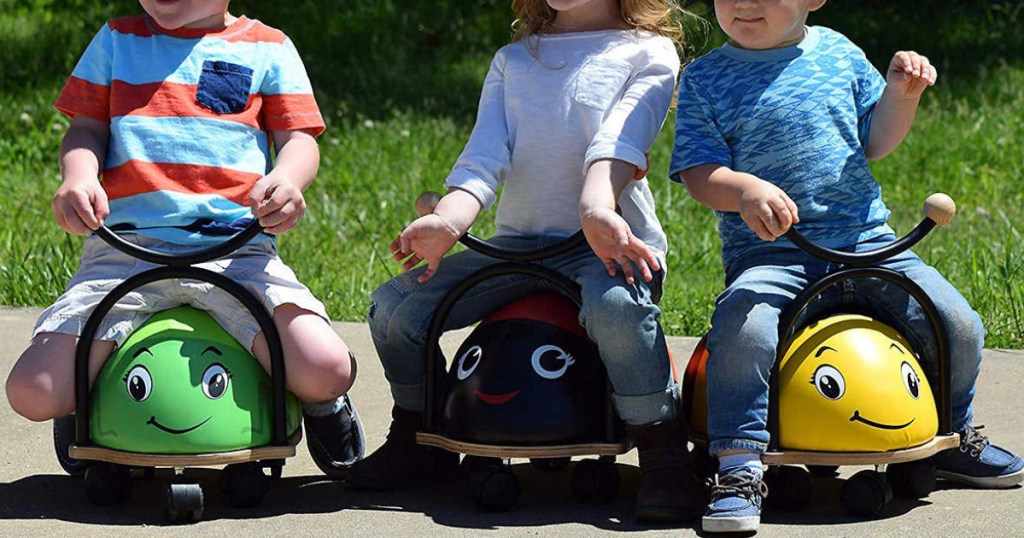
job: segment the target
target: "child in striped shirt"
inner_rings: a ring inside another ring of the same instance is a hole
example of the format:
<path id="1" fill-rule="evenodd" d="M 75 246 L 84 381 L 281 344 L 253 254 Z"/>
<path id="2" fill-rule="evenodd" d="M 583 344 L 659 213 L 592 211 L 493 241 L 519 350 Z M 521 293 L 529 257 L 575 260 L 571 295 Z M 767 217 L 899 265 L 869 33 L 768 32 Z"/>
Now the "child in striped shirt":
<path id="1" fill-rule="evenodd" d="M 311 184 L 319 165 L 316 138 L 325 127 L 300 57 L 287 35 L 256 20 L 228 13 L 228 0 L 140 0 L 146 15 L 116 19 L 101 28 L 83 55 L 56 102 L 56 108 L 72 119 L 59 153 L 63 180 L 51 203 L 58 225 L 70 234 L 87 235 L 104 224 L 141 246 L 172 254 L 223 241 L 257 218 L 266 232 L 226 258 L 200 265 L 237 281 L 254 294 L 272 314 L 283 343 L 288 389 L 303 401 L 309 449 L 319 467 L 331 476 L 341 475 L 363 452 L 362 431 L 346 394 L 355 377 L 355 357 L 331 327 L 325 308 L 278 257 L 273 235 L 290 231 L 305 213 L 303 190 Z M 80 266 L 63 295 L 39 317 L 29 348 L 22 354 L 7 380 L 6 391 L 13 410 L 34 421 L 55 419 L 55 440 L 61 465 L 71 472 L 85 470 L 65 452 L 73 437 L 69 414 L 74 408 L 73 361 L 76 342 L 89 315 L 101 299 L 123 280 L 153 266 L 112 249 L 92 234 L 85 242 Z M 205 309 L 269 370 L 269 354 L 265 338 L 249 312 L 222 289 L 194 281 L 161 281 L 131 292 L 107 315 L 92 346 L 90 373 L 94 377 L 112 350 L 153 313 L 184 303 Z"/>

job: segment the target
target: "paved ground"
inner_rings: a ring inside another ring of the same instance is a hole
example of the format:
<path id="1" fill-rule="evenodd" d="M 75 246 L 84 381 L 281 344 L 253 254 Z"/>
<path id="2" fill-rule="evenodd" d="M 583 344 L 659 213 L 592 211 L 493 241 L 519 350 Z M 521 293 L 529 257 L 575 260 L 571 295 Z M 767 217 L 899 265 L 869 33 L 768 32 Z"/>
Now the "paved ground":
<path id="1" fill-rule="evenodd" d="M 162 521 L 161 490 L 157 482 L 140 482 L 130 503 L 112 508 L 95 508 L 85 499 L 81 481 L 63 475 L 53 457 L 50 424 L 35 424 L 13 414 L 4 398 L 0 398 L 0 536 L 109 535 L 208 535 L 229 532 L 234 535 L 365 536 L 623 536 L 692 536 L 700 533 L 692 526 L 674 527 L 639 525 L 630 518 L 637 475 L 635 452 L 619 459 L 623 485 L 615 503 L 603 506 L 578 505 L 570 497 L 568 473 L 540 474 L 526 464 L 515 466 L 523 485 L 523 501 L 515 510 L 500 514 L 479 513 L 469 498 L 467 484 L 458 482 L 393 494 L 350 491 L 341 484 L 322 480 L 304 448 L 286 465 L 284 479 L 272 486 L 262 506 L 250 509 L 227 509 L 214 486 L 216 472 L 196 473 L 197 478 L 208 481 L 205 520 L 193 526 L 168 528 Z M 798 537 L 839 536 L 1024 536 L 1024 492 L 1019 488 L 1001 491 L 971 491 L 940 483 L 940 489 L 923 501 L 896 500 L 876 520 L 856 520 L 845 515 L 838 499 L 841 480 L 815 480 L 815 495 L 807 509 L 796 513 L 766 513 L 759 536 Z M 976 400 L 976 415 L 996 441 L 1018 453 L 1024 453 L 1024 430 L 1020 416 L 1024 411 L 1024 352 L 988 350 Z M 382 441 L 389 420 L 390 400 L 365 324 L 336 324 L 336 329 L 361 357 L 358 383 L 352 393 L 368 430 L 368 444 L 375 449 Z M 5 376 L 26 343 L 39 310 L 0 308 L 0 370 Z M 685 361 L 695 343 L 694 339 L 669 339 L 676 361 Z M 451 352 L 463 333 L 446 334 L 445 348 Z M 844 469 L 844 478 L 859 469 Z"/>

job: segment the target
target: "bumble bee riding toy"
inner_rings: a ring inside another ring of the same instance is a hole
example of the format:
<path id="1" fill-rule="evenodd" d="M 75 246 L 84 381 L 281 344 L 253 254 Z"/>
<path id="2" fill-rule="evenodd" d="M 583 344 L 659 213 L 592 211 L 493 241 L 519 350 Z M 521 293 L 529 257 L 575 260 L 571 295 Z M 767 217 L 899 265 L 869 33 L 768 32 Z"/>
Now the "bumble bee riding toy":
<path id="1" fill-rule="evenodd" d="M 894 492 L 902 497 L 925 498 L 934 489 L 936 470 L 929 458 L 942 450 L 959 446 L 958 436 L 951 431 L 949 338 L 933 302 L 917 284 L 896 271 L 873 265 L 911 248 L 935 227 L 952 221 L 956 204 L 945 194 L 932 194 L 924 204 L 925 219 L 905 237 L 876 250 L 857 253 L 840 252 L 815 245 L 793 228 L 785 234 L 797 247 L 839 266 L 798 293 L 780 319 L 778 348 L 769 379 L 768 428 L 771 441 L 761 460 L 770 467 L 765 475 L 769 493 L 765 501 L 776 507 L 794 509 L 803 506 L 811 496 L 808 472 L 791 464 L 805 464 L 814 475 L 833 476 L 840 465 L 874 465 L 876 470 L 862 470 L 844 482 L 840 500 L 852 514 L 875 515 L 890 501 Z M 810 316 L 811 307 L 824 300 L 822 293 L 842 285 L 844 292 L 855 290 L 854 280 L 875 279 L 903 290 L 919 304 L 936 339 L 937 356 L 921 357 L 903 334 L 876 319 L 870 297 L 860 297 L 860 304 L 823 307 L 824 312 Z M 705 336 L 694 351 L 684 375 L 684 416 L 689 420 L 691 434 L 701 445 L 706 443 L 707 401 Z M 918 359 L 938 367 L 930 383 Z M 707 475 L 713 472 L 705 445 L 702 452 Z"/>
<path id="2" fill-rule="evenodd" d="M 496 258 L 496 262 L 471 274 L 444 297 L 433 313 L 426 339 L 424 427 L 416 436 L 418 443 L 466 455 L 461 464 L 469 476 L 473 498 L 483 510 L 498 511 L 510 509 L 520 497 L 519 481 L 508 466 L 512 458 L 528 458 L 537 469 L 555 471 L 568 467 L 572 456 L 599 456 L 577 462 L 572 473 L 572 490 L 577 499 L 586 502 L 606 502 L 614 498 L 620 485 L 614 457 L 631 449 L 623 424 L 612 407 L 610 383 L 595 345 L 577 321 L 581 303 L 579 285 L 560 273 L 534 262 L 569 251 L 586 241 L 581 231 L 569 238 L 540 250 L 503 249 L 466 234 L 459 240 L 470 249 Z M 524 275 L 535 279 L 554 292 L 535 293 L 499 306 L 484 318 L 460 346 L 446 376 L 445 359 L 438 344 L 448 315 L 462 296 L 484 280 L 507 275 Z M 420 215 L 429 213 L 441 195 L 427 192 L 416 201 Z"/>
<path id="3" fill-rule="evenodd" d="M 225 466 L 221 480 L 228 504 L 243 507 L 260 503 L 269 485 L 264 469 L 269 467 L 274 478 L 280 477 L 285 458 L 292 457 L 301 434 L 298 400 L 286 392 L 283 355 L 280 338 L 269 313 L 252 294 L 227 277 L 192 265 L 221 258 L 239 248 L 263 230 L 255 220 L 245 230 L 220 245 L 181 256 L 171 256 L 129 243 L 104 226 L 96 233 L 110 245 L 147 262 L 163 265 L 137 274 L 115 287 L 99 304 L 86 323 L 77 346 L 75 369 L 76 405 L 75 443 L 69 448 L 70 456 L 87 463 L 84 479 L 87 496 L 96 504 L 107 505 L 127 500 L 132 490 L 132 469 L 143 469 L 150 476 L 156 468 L 173 468 L 177 477 L 166 488 L 166 517 L 172 521 L 196 521 L 202 518 L 205 497 L 199 484 L 181 482 L 180 472 L 186 467 Z M 266 338 L 270 353 L 271 373 L 269 377 L 255 358 L 204 311 L 186 305 L 157 313 L 141 326 L 106 360 L 90 391 L 88 366 L 90 346 L 104 317 L 123 296 L 149 283 L 173 279 L 185 279 L 206 282 L 229 293 L 253 315 Z"/>

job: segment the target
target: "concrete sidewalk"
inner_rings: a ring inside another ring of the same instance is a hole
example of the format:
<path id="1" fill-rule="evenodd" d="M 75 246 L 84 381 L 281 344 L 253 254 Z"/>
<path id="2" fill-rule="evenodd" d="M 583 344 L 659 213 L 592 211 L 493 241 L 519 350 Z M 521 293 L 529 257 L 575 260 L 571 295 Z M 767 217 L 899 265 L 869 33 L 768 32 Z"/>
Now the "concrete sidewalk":
<path id="1" fill-rule="evenodd" d="M 50 424 L 31 423 L 13 414 L 5 398 L 0 398 L 0 536 L 109 535 L 160 535 L 331 536 L 619 536 L 624 534 L 651 536 L 698 536 L 699 522 L 684 527 L 639 525 L 630 517 L 637 478 L 635 451 L 619 459 L 622 485 L 617 501 L 605 506 L 580 505 L 571 498 L 569 472 L 541 474 L 525 462 L 515 466 L 523 488 L 522 503 L 512 511 L 498 514 L 480 513 L 473 504 L 464 481 L 393 493 L 351 491 L 339 483 L 322 480 L 304 447 L 285 467 L 283 480 L 273 484 L 262 505 L 251 509 L 226 508 L 215 486 L 216 472 L 197 471 L 195 476 L 211 481 L 204 486 L 207 497 L 204 521 L 187 527 L 164 527 L 162 489 L 159 482 L 138 481 L 132 500 L 126 505 L 107 508 L 93 507 L 86 499 L 81 481 L 63 475 L 53 456 Z M 894 500 L 877 520 L 857 520 L 846 515 L 839 501 L 840 480 L 815 479 L 813 500 L 805 510 L 793 513 L 767 512 L 758 536 L 799 537 L 838 536 L 1024 536 L 1024 493 L 1020 487 L 999 491 L 973 491 L 942 483 L 930 497 L 920 501 Z M 975 405 L 977 420 L 998 443 L 1019 454 L 1024 453 L 1024 352 L 987 350 Z M 381 444 L 389 422 L 391 400 L 365 324 L 339 323 L 334 326 L 360 358 L 359 379 L 351 394 L 368 431 L 367 442 L 372 450 Z M 39 309 L 0 309 L 0 365 L 4 379 L 27 342 Z M 697 340 L 690 338 L 670 338 L 669 342 L 678 366 L 683 366 Z M 446 334 L 443 345 L 450 355 L 467 332 Z M 859 469 L 843 468 L 843 478 Z"/>

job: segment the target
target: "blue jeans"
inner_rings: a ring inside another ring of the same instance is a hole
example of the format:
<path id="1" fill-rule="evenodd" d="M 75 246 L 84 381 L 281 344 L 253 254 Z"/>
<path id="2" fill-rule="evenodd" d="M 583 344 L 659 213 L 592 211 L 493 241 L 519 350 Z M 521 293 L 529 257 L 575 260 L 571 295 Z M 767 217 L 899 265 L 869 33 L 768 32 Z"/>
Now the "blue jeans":
<path id="1" fill-rule="evenodd" d="M 613 400 L 620 417 L 629 424 L 640 425 L 671 419 L 675 414 L 676 385 L 673 379 L 665 338 L 658 321 L 661 312 L 656 303 L 660 296 L 664 272 L 658 272 L 652 282 L 644 282 L 638 276 L 636 285 L 627 285 L 621 274 L 611 278 L 588 245 L 584 244 L 570 252 L 538 262 L 567 276 L 581 286 L 582 304 L 579 320 L 597 346 L 613 387 Z M 433 278 L 422 284 L 416 281 L 426 268 L 419 267 L 393 278 L 373 292 L 368 321 L 374 343 L 384 368 L 396 405 L 407 410 L 424 410 L 424 357 L 428 328 L 435 308 L 449 291 L 476 270 L 499 262 L 493 258 L 468 250 L 444 258 Z M 444 325 L 445 331 L 467 326 L 478 321 L 495 309 L 517 298 L 552 288 L 550 284 L 525 275 L 507 275 L 482 282 L 466 293 L 451 311 Z M 552 244 L 561 239 L 554 237 L 493 237 L 490 242 L 507 248 L 532 249 Z"/>
<path id="2" fill-rule="evenodd" d="M 789 246 L 741 259 L 726 269 L 727 289 L 719 296 L 708 338 L 709 359 L 707 364 L 709 452 L 713 455 L 726 450 L 765 451 L 769 440 L 766 424 L 768 409 L 768 378 L 775 358 L 780 317 L 798 293 L 825 274 L 836 269 L 835 265 Z M 903 274 L 918 284 L 935 304 L 942 320 L 950 334 L 952 429 L 959 432 L 972 421 L 972 402 L 983 349 L 984 329 L 980 318 L 963 297 L 940 273 L 909 251 L 878 264 Z M 807 309 L 809 317 L 845 303 L 866 304 L 876 311 L 880 320 L 900 331 L 923 357 L 937 357 L 935 336 L 920 306 L 902 288 L 876 279 L 858 279 L 849 284 L 828 290 Z M 871 250 L 893 241 L 892 235 L 856 246 L 857 251 Z M 938 370 L 935 364 L 922 364 L 930 378 Z"/>

